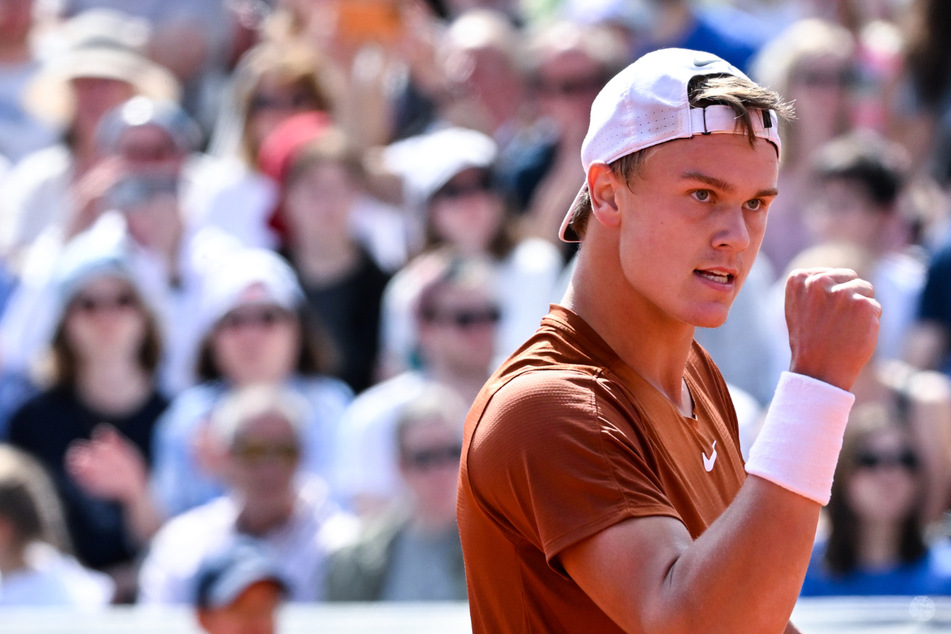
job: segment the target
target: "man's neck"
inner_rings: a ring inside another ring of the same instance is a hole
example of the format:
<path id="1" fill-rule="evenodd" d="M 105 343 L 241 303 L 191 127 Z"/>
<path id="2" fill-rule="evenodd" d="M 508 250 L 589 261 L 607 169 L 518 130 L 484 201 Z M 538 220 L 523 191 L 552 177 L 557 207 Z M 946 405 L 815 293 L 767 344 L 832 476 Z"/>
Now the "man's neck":
<path id="1" fill-rule="evenodd" d="M 616 300 L 625 296 L 619 289 L 609 289 L 588 280 L 579 263 L 579 269 L 562 303 L 585 320 L 624 362 L 671 401 L 686 416 L 692 415 L 692 402 L 684 381 L 684 374 L 694 335 L 694 327 L 667 320 L 637 316 L 650 311 L 641 306 L 620 306 Z"/>

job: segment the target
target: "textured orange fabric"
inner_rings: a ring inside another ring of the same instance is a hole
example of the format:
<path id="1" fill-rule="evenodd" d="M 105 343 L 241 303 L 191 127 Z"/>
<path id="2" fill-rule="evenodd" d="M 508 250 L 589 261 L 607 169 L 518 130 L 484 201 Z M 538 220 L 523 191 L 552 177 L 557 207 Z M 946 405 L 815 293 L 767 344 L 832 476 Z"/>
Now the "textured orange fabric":
<path id="1" fill-rule="evenodd" d="M 663 515 L 680 519 L 696 539 L 732 501 L 745 477 L 739 446 L 736 418 L 726 385 L 708 355 L 695 343 L 689 356 L 685 377 L 695 406 L 693 419 L 682 416 L 673 404 L 617 357 L 606 344 L 579 316 L 555 305 L 534 337 L 501 366 L 479 394 L 468 416 L 460 477 L 458 517 L 462 538 L 474 632 L 613 632 L 621 630 L 566 576 L 557 559 L 561 550 L 627 518 Z"/>

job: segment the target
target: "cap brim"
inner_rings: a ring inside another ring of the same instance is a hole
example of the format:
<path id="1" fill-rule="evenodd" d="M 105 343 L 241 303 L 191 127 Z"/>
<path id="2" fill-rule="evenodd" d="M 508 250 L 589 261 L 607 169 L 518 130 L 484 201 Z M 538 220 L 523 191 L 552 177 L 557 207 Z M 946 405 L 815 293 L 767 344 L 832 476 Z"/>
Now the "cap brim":
<path id="1" fill-rule="evenodd" d="M 215 589 L 209 598 L 208 607 L 215 608 L 223 608 L 232 604 L 246 591 L 255 584 L 262 583 L 270 583 L 274 585 L 282 596 L 287 596 L 289 590 L 287 584 L 276 571 L 268 570 L 253 570 L 230 576 L 219 583 L 219 587 Z"/>
<path id="2" fill-rule="evenodd" d="M 572 226 L 572 220 L 575 216 L 576 210 L 582 203 L 582 199 L 584 198 L 587 192 L 587 185 L 586 181 L 579 190 L 568 209 L 559 229 L 559 237 L 563 242 L 570 243 L 576 243 L 581 242 L 581 239 L 574 230 Z"/>

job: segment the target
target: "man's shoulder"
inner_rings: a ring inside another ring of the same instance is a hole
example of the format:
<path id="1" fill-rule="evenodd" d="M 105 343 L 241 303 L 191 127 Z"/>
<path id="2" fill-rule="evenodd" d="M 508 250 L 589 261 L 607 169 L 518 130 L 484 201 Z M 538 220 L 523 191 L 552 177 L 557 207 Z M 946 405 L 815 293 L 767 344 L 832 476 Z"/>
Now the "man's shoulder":
<path id="1" fill-rule="evenodd" d="M 477 398 L 469 413 L 467 427 L 477 445 L 497 442 L 503 445 L 511 443 L 531 444 L 560 433 L 564 426 L 585 425 L 598 415 L 598 375 L 583 368 L 571 366 L 548 366 L 499 375 L 489 382 Z"/>
<path id="2" fill-rule="evenodd" d="M 536 409 L 547 412 L 551 408 L 567 410 L 573 405 L 591 406 L 596 396 L 618 380 L 613 369 L 618 358 L 580 317 L 557 305 L 552 305 L 551 311 L 543 320 L 541 326 L 526 343 L 503 363 L 486 383 L 473 408 L 478 410 L 504 403 L 506 407 L 527 408 L 527 414 Z"/>
<path id="3" fill-rule="evenodd" d="M 502 395 L 507 398 L 552 400 L 560 395 L 590 390 L 595 383 L 605 380 L 605 375 L 600 369 L 582 365 L 566 364 L 552 364 L 538 367 L 522 368 L 512 372 L 496 375 L 495 379 L 487 383 L 487 389 L 495 396 Z"/>

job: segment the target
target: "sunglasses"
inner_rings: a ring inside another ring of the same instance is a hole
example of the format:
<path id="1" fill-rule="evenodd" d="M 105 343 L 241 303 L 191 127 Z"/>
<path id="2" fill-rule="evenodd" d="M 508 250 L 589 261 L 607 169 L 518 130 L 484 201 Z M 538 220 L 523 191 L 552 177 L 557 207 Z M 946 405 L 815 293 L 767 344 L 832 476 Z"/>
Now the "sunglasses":
<path id="1" fill-rule="evenodd" d="M 480 326 L 493 325 L 499 322 L 501 318 L 501 312 L 499 308 L 495 307 L 489 307 L 484 309 L 479 309 L 461 310 L 453 312 L 447 312 L 440 314 L 432 311 L 425 315 L 426 320 L 432 323 L 452 326 L 464 329 Z"/>
<path id="2" fill-rule="evenodd" d="M 270 328 L 290 320 L 291 316 L 287 311 L 276 307 L 258 307 L 240 309 L 229 312 L 219 321 L 219 328 L 223 330 L 238 330 L 248 327 Z"/>
<path id="3" fill-rule="evenodd" d="M 271 444 L 248 442 L 239 442 L 232 448 L 231 452 L 237 459 L 246 464 L 253 465 L 260 464 L 268 460 L 274 460 L 285 465 L 292 465 L 299 460 L 301 453 L 300 445 L 292 442 Z"/>
<path id="4" fill-rule="evenodd" d="M 403 455 L 403 461 L 412 468 L 419 470 L 428 470 L 437 467 L 443 466 L 458 465 L 461 455 L 462 445 L 456 445 L 417 450 L 404 450 Z"/>
<path id="5" fill-rule="evenodd" d="M 916 470 L 919 465 L 919 460 L 915 453 L 907 449 L 897 453 L 877 453 L 869 451 L 862 452 L 857 456 L 856 464 L 858 468 L 867 469 L 873 469 L 885 467 L 900 467 L 912 471 Z"/>
<path id="6" fill-rule="evenodd" d="M 476 179 L 463 182 L 449 182 L 437 191 L 432 198 L 455 199 L 464 198 L 473 195 L 493 191 L 493 180 L 490 174 L 484 173 Z"/>
<path id="7" fill-rule="evenodd" d="M 135 295 L 129 292 L 108 296 L 104 295 L 100 296 L 92 295 L 78 295 L 72 302 L 72 307 L 79 312 L 91 314 L 111 310 L 124 310 L 138 307 L 138 301 Z"/>

